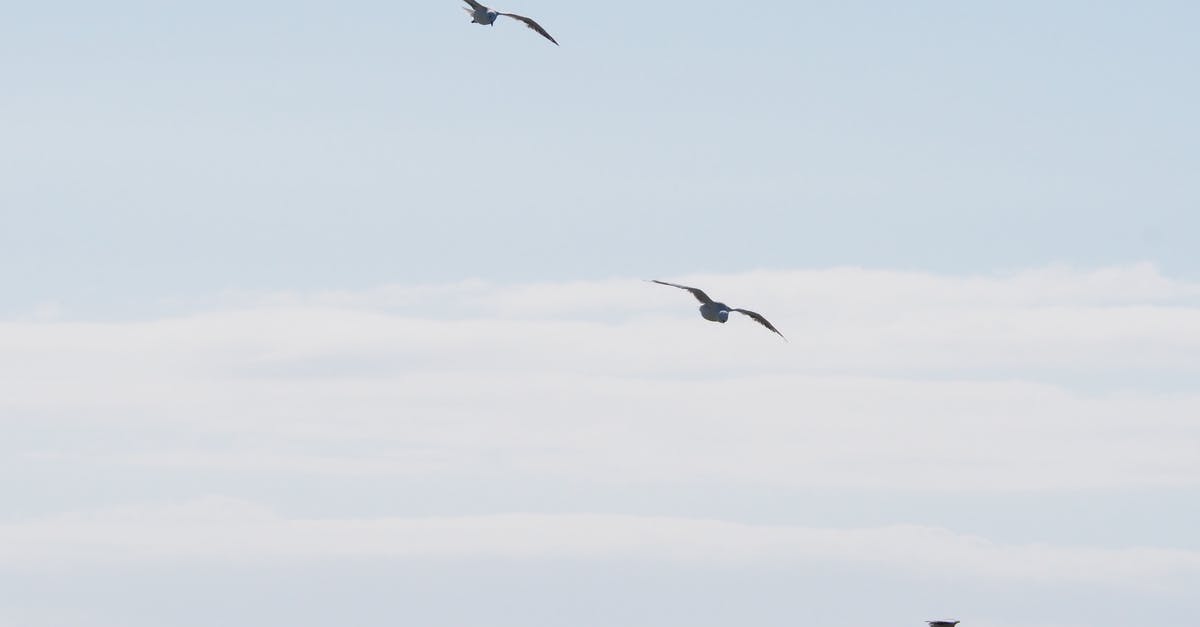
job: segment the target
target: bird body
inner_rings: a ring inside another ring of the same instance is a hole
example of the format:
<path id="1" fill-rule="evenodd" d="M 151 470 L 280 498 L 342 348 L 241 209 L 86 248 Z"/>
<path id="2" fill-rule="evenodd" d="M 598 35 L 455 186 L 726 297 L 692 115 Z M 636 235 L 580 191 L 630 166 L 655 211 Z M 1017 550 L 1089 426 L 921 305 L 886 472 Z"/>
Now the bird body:
<path id="1" fill-rule="evenodd" d="M 556 45 L 558 45 L 557 41 L 535 21 L 529 18 L 515 14 L 497 11 L 485 6 L 474 0 L 463 0 L 470 6 L 463 8 L 472 16 L 472 23 L 495 26 L 494 25 L 499 16 L 506 16 L 520 21 L 526 24 L 526 26 L 538 33 Z"/>
<path id="2" fill-rule="evenodd" d="M 950 621 L 939 620 L 935 621 L 926 621 L 930 627 L 954 627 L 961 621 Z"/>
<path id="3" fill-rule="evenodd" d="M 700 314 L 707 320 L 724 323 L 728 320 L 728 315 L 732 309 L 723 303 L 714 302 L 703 304 L 699 307 Z"/>
<path id="4" fill-rule="evenodd" d="M 724 323 L 728 320 L 730 312 L 736 312 L 741 313 L 749 317 L 786 340 L 785 336 L 760 314 L 749 310 L 731 307 L 724 303 L 715 301 L 700 289 L 658 280 L 651 280 L 651 282 L 687 290 L 701 303 L 699 310 L 704 319 L 715 322 Z"/>
<path id="5" fill-rule="evenodd" d="M 495 20 L 499 17 L 499 12 L 490 10 L 485 7 L 481 7 L 478 9 L 465 9 L 471 14 L 473 23 L 484 25 L 494 25 Z"/>

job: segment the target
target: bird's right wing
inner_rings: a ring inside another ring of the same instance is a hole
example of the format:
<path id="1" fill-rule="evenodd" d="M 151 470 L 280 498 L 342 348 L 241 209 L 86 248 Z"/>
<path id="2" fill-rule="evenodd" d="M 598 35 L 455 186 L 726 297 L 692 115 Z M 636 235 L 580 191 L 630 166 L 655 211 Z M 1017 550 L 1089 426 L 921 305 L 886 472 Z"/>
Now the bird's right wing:
<path id="1" fill-rule="evenodd" d="M 475 10 L 482 10 L 486 12 L 487 8 L 474 0 L 463 0 Z"/>
<path id="2" fill-rule="evenodd" d="M 786 337 L 780 332 L 768 321 L 761 315 L 752 311 L 738 308 L 734 308 L 733 310 L 748 316 L 786 340 Z"/>
<path id="3" fill-rule="evenodd" d="M 697 300 L 703 304 L 710 304 L 714 302 L 710 297 L 698 288 L 690 287 L 658 280 L 651 280 L 651 282 L 657 283 L 663 285 L 670 286 L 689 291 Z"/>
<path id="4" fill-rule="evenodd" d="M 557 41 L 542 27 L 536 22 L 530 18 L 515 14 L 507 13 L 500 13 L 500 14 L 520 21 L 526 24 L 531 29 L 535 31 L 556 45 L 559 45 Z"/>

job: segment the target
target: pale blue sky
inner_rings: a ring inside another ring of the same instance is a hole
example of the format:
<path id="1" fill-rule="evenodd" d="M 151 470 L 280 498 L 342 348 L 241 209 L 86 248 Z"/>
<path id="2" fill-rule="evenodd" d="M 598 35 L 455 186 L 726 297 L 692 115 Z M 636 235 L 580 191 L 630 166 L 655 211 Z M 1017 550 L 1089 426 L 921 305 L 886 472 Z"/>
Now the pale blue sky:
<path id="1" fill-rule="evenodd" d="M 0 8 L 0 541 L 0 627 L 159 627 L 163 625 L 488 625 L 520 627 L 919 626 L 928 618 L 963 618 L 962 627 L 1117 627 L 1140 621 L 1183 624 L 1200 614 L 1200 395 L 1200 216 L 1200 6 L 1193 2 L 577 2 L 510 0 L 496 7 L 536 17 L 563 45 L 557 48 L 515 22 L 472 26 L 456 0 L 199 2 L 48 1 Z M 742 318 L 719 327 L 700 320 L 688 295 L 639 278 L 691 280 L 728 302 L 761 310 L 789 336 L 789 344 Z"/>
<path id="2" fill-rule="evenodd" d="M 512 9 L 536 16 L 564 44 L 558 49 L 511 22 L 487 29 L 467 24 L 455 1 L 154 3 L 119 0 L 107 3 L 49 2 L 7 6 L 0 22 L 1 125 L 2 312 L 54 301 L 76 311 L 109 306 L 131 312 L 159 298 L 187 298 L 226 289 L 341 288 L 479 278 L 508 281 L 654 275 L 849 264 L 960 273 L 1031 267 L 1053 262 L 1088 265 L 1154 261 L 1174 276 L 1200 276 L 1192 246 L 1198 213 L 1200 75 L 1200 9 L 1190 2 L 818 3 L 555 3 L 531 0 Z"/>

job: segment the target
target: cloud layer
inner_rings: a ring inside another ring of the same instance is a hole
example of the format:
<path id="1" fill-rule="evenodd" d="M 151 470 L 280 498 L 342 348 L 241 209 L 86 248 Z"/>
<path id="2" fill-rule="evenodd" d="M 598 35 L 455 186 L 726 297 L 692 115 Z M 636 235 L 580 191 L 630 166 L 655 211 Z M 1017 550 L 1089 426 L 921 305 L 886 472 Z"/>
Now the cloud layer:
<path id="1" fill-rule="evenodd" d="M 377 576 L 362 564 L 445 572 L 449 581 L 472 579 L 483 596 L 508 579 L 485 566 L 518 563 L 536 591 L 570 571 L 620 582 L 643 568 L 670 574 L 631 607 L 652 608 L 679 584 L 735 586 L 744 579 L 784 572 L 818 582 L 842 576 L 824 607 L 840 606 L 865 581 L 899 582 L 892 605 L 853 613 L 830 624 L 858 624 L 870 617 L 946 612 L 945 587 L 971 592 L 957 607 L 977 625 L 1120 623 L 1122 616 L 1036 618 L 992 601 L 994 590 L 1014 598 L 1039 590 L 1100 589 L 1124 596 L 1110 608 L 1166 599 L 1163 616 L 1187 615 L 1200 570 L 1200 549 L 1169 524 L 1188 508 L 1162 499 L 1200 492 L 1200 287 L 1139 266 L 1082 271 L 1056 268 L 985 277 L 954 277 L 848 268 L 665 278 L 702 287 L 715 297 L 762 312 L 790 337 L 787 343 L 741 316 L 722 326 L 701 320 L 688 293 L 631 279 L 559 284 L 495 285 L 478 282 L 313 294 L 230 294 L 175 316 L 100 322 L 52 309 L 0 322 L 0 462 L 8 509 L 0 513 L 0 579 L 46 578 L 45 598 L 0 605 L 0 619 L 27 624 L 72 624 L 53 588 L 69 572 L 78 593 L 110 585 L 156 581 L 160 571 L 181 590 L 219 581 L 191 572 L 322 572 L 329 563 L 349 568 L 348 596 Z M 918 509 L 933 502 L 943 514 L 986 501 L 991 513 L 1033 522 L 1014 532 L 1004 521 L 961 528 Z M 1028 508 L 1062 496 L 1061 521 Z M 1146 503 L 1162 507 L 1113 520 L 1101 517 Z M 756 608 L 758 586 L 746 584 L 738 608 Z M 431 582 L 426 593 L 454 597 L 454 585 Z M 1102 529 L 1076 542 L 1078 524 Z M 533 594 L 520 607 L 541 607 L 545 599 Z M 588 584 L 562 584 L 567 597 Z M 694 617 L 721 618 L 699 605 Z M 422 615 L 441 616 L 435 600 Z M 1168 495 L 1146 501 L 1128 495 Z"/>
<path id="2" fill-rule="evenodd" d="M 12 321 L 0 325 L 0 372 L 7 384 L 0 415 L 12 429 L 43 427 L 96 434 L 86 445 L 53 437 L 10 451 L 26 459 L 102 465 L 421 477 L 549 475 L 607 482 L 744 482 L 769 485 L 956 490 L 1021 490 L 1200 485 L 1200 397 L 1184 384 L 1200 377 L 1200 310 L 1197 286 L 1164 278 L 1147 265 L 1085 272 L 1052 269 L 995 277 L 964 278 L 846 269 L 682 278 L 730 301 L 767 313 L 794 341 L 786 343 L 744 318 L 720 326 L 700 320 L 687 293 L 634 280 L 558 285 L 493 286 L 477 283 L 352 293 L 245 297 L 184 317 L 114 323 Z"/>
<path id="3" fill-rule="evenodd" d="M 1182 577 L 1200 577 L 1200 552 L 1143 548 L 1109 549 L 1003 545 L 941 529 L 909 526 L 857 529 L 829 529 L 774 525 L 752 525 L 713 520 L 589 514 L 502 514 L 467 517 L 340 519 L 287 519 L 255 504 L 223 498 L 205 498 L 171 505 L 124 507 L 0 526 L 0 552 L 7 567 L 22 564 L 49 566 L 150 561 L 259 562 L 268 560 L 389 559 L 449 559 L 588 560 L 689 563 L 699 565 L 846 563 L 931 578 L 970 577 L 1028 582 L 1080 583 L 1151 587 Z"/>

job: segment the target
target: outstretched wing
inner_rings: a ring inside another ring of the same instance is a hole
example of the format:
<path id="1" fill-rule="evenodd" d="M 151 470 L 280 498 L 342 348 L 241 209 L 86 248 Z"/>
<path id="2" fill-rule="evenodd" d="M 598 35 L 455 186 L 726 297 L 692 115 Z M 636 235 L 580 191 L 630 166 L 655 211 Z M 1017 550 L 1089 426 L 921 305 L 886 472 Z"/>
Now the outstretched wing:
<path id="1" fill-rule="evenodd" d="M 473 9 L 478 10 L 486 11 L 487 7 L 484 6 L 474 0 L 464 0 L 467 4 L 471 6 Z"/>
<path id="2" fill-rule="evenodd" d="M 755 312 L 739 308 L 735 308 L 731 310 L 741 313 L 750 317 L 759 323 L 782 337 L 786 340 L 786 337 L 781 333 L 768 321 L 761 315 Z"/>
<path id="3" fill-rule="evenodd" d="M 710 304 L 714 302 L 711 298 L 706 295 L 703 291 L 697 288 L 656 280 L 651 280 L 651 282 L 683 289 L 689 291 L 697 300 L 703 304 Z"/>
<path id="4" fill-rule="evenodd" d="M 531 29 L 537 32 L 549 40 L 556 45 L 559 45 L 555 39 L 549 34 L 537 23 L 532 19 L 519 15 L 508 13 L 500 13 L 500 15 L 507 16 L 522 21 Z M 466 0 L 469 2 L 472 0 Z"/>

